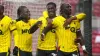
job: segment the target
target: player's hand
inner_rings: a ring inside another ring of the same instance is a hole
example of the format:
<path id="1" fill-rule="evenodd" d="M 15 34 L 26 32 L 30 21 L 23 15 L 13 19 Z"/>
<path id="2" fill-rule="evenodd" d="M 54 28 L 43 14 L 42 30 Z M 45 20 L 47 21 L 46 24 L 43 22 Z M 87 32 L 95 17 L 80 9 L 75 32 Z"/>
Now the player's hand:
<path id="1" fill-rule="evenodd" d="M 81 38 L 76 38 L 75 41 L 75 43 L 80 43 L 81 42 Z"/>
<path id="2" fill-rule="evenodd" d="M 42 23 L 42 21 L 38 21 L 37 24 L 39 27 Z"/>
<path id="3" fill-rule="evenodd" d="M 73 20 L 77 20 L 77 17 L 75 16 L 70 18 Z"/>
<path id="4" fill-rule="evenodd" d="M 88 52 L 85 50 L 83 50 L 83 54 L 84 56 L 88 56 Z"/>
<path id="5" fill-rule="evenodd" d="M 44 41 L 45 34 L 43 32 L 41 35 L 41 40 Z"/>
<path id="6" fill-rule="evenodd" d="M 18 55 L 18 47 L 16 45 L 13 50 L 13 55 L 16 56 Z"/>

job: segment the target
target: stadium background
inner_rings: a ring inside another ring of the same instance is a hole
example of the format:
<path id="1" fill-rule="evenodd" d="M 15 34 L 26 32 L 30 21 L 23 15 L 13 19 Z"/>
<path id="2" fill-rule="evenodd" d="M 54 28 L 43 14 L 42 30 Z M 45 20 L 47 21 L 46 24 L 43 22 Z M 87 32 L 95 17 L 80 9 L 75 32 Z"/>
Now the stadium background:
<path id="1" fill-rule="evenodd" d="M 42 10 L 43 12 L 46 8 L 46 4 L 49 2 L 51 2 L 51 1 L 56 3 L 57 5 L 57 11 L 58 9 L 57 14 L 59 13 L 59 6 L 61 3 L 62 2 L 67 2 L 71 4 L 72 6 L 72 12 L 73 16 L 74 14 L 79 12 L 78 7 L 79 9 L 78 5 L 79 7 L 79 0 L 0 0 L 0 4 L 4 5 L 5 7 L 5 13 L 3 13 L 9 16 L 14 19 L 18 18 L 17 17 L 16 13 L 17 15 L 17 8 L 22 5 L 24 5 L 28 7 L 31 12 L 31 18 L 38 19 L 42 14 Z M 91 0 L 93 1 L 92 6 L 92 14 L 93 12 L 92 17 L 92 50 L 93 56 L 100 56 L 100 42 L 96 42 L 96 38 L 99 37 L 100 39 L 100 10 L 99 12 L 100 8 L 100 0 Z M 35 56 L 36 51 L 37 41 L 38 31 L 40 30 L 37 30 L 33 35 L 33 55 Z M 13 39 L 12 37 L 12 41 L 11 44 L 12 42 L 11 47 L 11 54 L 12 52 L 13 46 L 14 44 Z M 81 25 L 82 34 L 84 32 L 83 28 L 83 24 L 84 24 L 82 21 L 82 27 Z M 81 51 L 82 53 L 82 48 Z M 84 37 L 84 34 L 83 35 Z"/>

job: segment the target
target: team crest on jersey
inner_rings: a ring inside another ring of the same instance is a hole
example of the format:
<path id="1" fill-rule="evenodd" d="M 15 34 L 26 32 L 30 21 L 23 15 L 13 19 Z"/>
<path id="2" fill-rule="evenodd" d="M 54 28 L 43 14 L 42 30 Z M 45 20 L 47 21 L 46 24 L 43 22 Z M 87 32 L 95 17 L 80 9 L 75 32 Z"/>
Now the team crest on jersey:
<path id="1" fill-rule="evenodd" d="M 55 29 L 52 29 L 51 32 L 54 33 L 55 33 Z"/>
<path id="2" fill-rule="evenodd" d="M 70 31 L 75 33 L 75 27 L 71 27 L 70 30 Z"/>

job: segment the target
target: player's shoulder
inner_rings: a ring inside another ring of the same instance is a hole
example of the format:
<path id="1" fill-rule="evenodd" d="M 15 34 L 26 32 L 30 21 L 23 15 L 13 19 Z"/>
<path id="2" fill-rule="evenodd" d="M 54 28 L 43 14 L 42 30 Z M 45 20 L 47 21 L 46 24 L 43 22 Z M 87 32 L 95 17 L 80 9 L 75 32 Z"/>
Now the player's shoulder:
<path id="1" fill-rule="evenodd" d="M 55 19 L 60 18 L 61 18 L 63 17 L 59 15 L 55 17 Z"/>
<path id="2" fill-rule="evenodd" d="M 52 20 L 55 21 L 61 21 L 65 20 L 65 18 L 59 15 L 59 16 L 56 17 Z"/>
<path id="3" fill-rule="evenodd" d="M 17 21 L 16 20 L 12 20 L 11 23 L 12 24 L 16 24 Z"/>
<path id="4" fill-rule="evenodd" d="M 31 18 L 30 20 L 29 18 L 29 23 L 31 23 L 32 24 L 37 22 L 39 20 L 35 19 Z"/>
<path id="5" fill-rule="evenodd" d="M 46 19 L 44 16 L 42 16 L 38 18 L 38 21 L 42 21 Z"/>
<path id="6" fill-rule="evenodd" d="M 28 20 L 30 21 L 37 21 L 37 19 L 35 19 L 31 18 L 31 19 Z"/>
<path id="7" fill-rule="evenodd" d="M 53 20 L 57 20 L 59 17 L 60 16 L 55 16 L 57 17 L 53 18 Z"/>
<path id="8" fill-rule="evenodd" d="M 11 23 L 12 22 L 12 18 L 6 15 L 5 14 L 2 20 L 2 22 L 7 23 Z"/>
<path id="9" fill-rule="evenodd" d="M 21 19 L 20 21 L 16 21 L 17 26 L 18 24 L 22 24 L 23 22 Z"/>
<path id="10" fill-rule="evenodd" d="M 43 15 L 46 19 L 48 17 L 48 13 L 46 9 L 44 12 L 43 10 Z"/>
<path id="11" fill-rule="evenodd" d="M 11 20 L 15 23 L 18 21 L 15 20 Z"/>
<path id="12" fill-rule="evenodd" d="M 12 20 L 12 18 L 6 15 L 4 17 L 5 20 L 10 21 Z"/>
<path id="13" fill-rule="evenodd" d="M 11 19 L 12 19 L 12 18 L 6 15 L 5 14 L 4 18 Z"/>

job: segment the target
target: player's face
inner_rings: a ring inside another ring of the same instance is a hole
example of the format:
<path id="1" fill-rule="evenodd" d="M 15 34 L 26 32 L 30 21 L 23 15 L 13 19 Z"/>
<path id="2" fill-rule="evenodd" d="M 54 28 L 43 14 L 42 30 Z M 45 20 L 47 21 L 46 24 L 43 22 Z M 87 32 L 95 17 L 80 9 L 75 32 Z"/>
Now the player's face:
<path id="1" fill-rule="evenodd" d="M 51 4 L 52 5 L 48 5 L 47 8 L 48 13 L 49 17 L 54 17 L 56 14 L 56 7 L 55 6 Z"/>
<path id="2" fill-rule="evenodd" d="M 71 5 L 69 4 L 64 4 L 63 7 L 64 13 L 68 14 L 66 15 L 71 15 Z"/>
<path id="3" fill-rule="evenodd" d="M 25 19 L 30 19 L 30 11 L 26 8 L 25 7 L 22 11 L 20 16 Z"/>
<path id="4" fill-rule="evenodd" d="M 3 14 L 4 11 L 2 7 L 0 5 L 0 15 Z"/>

